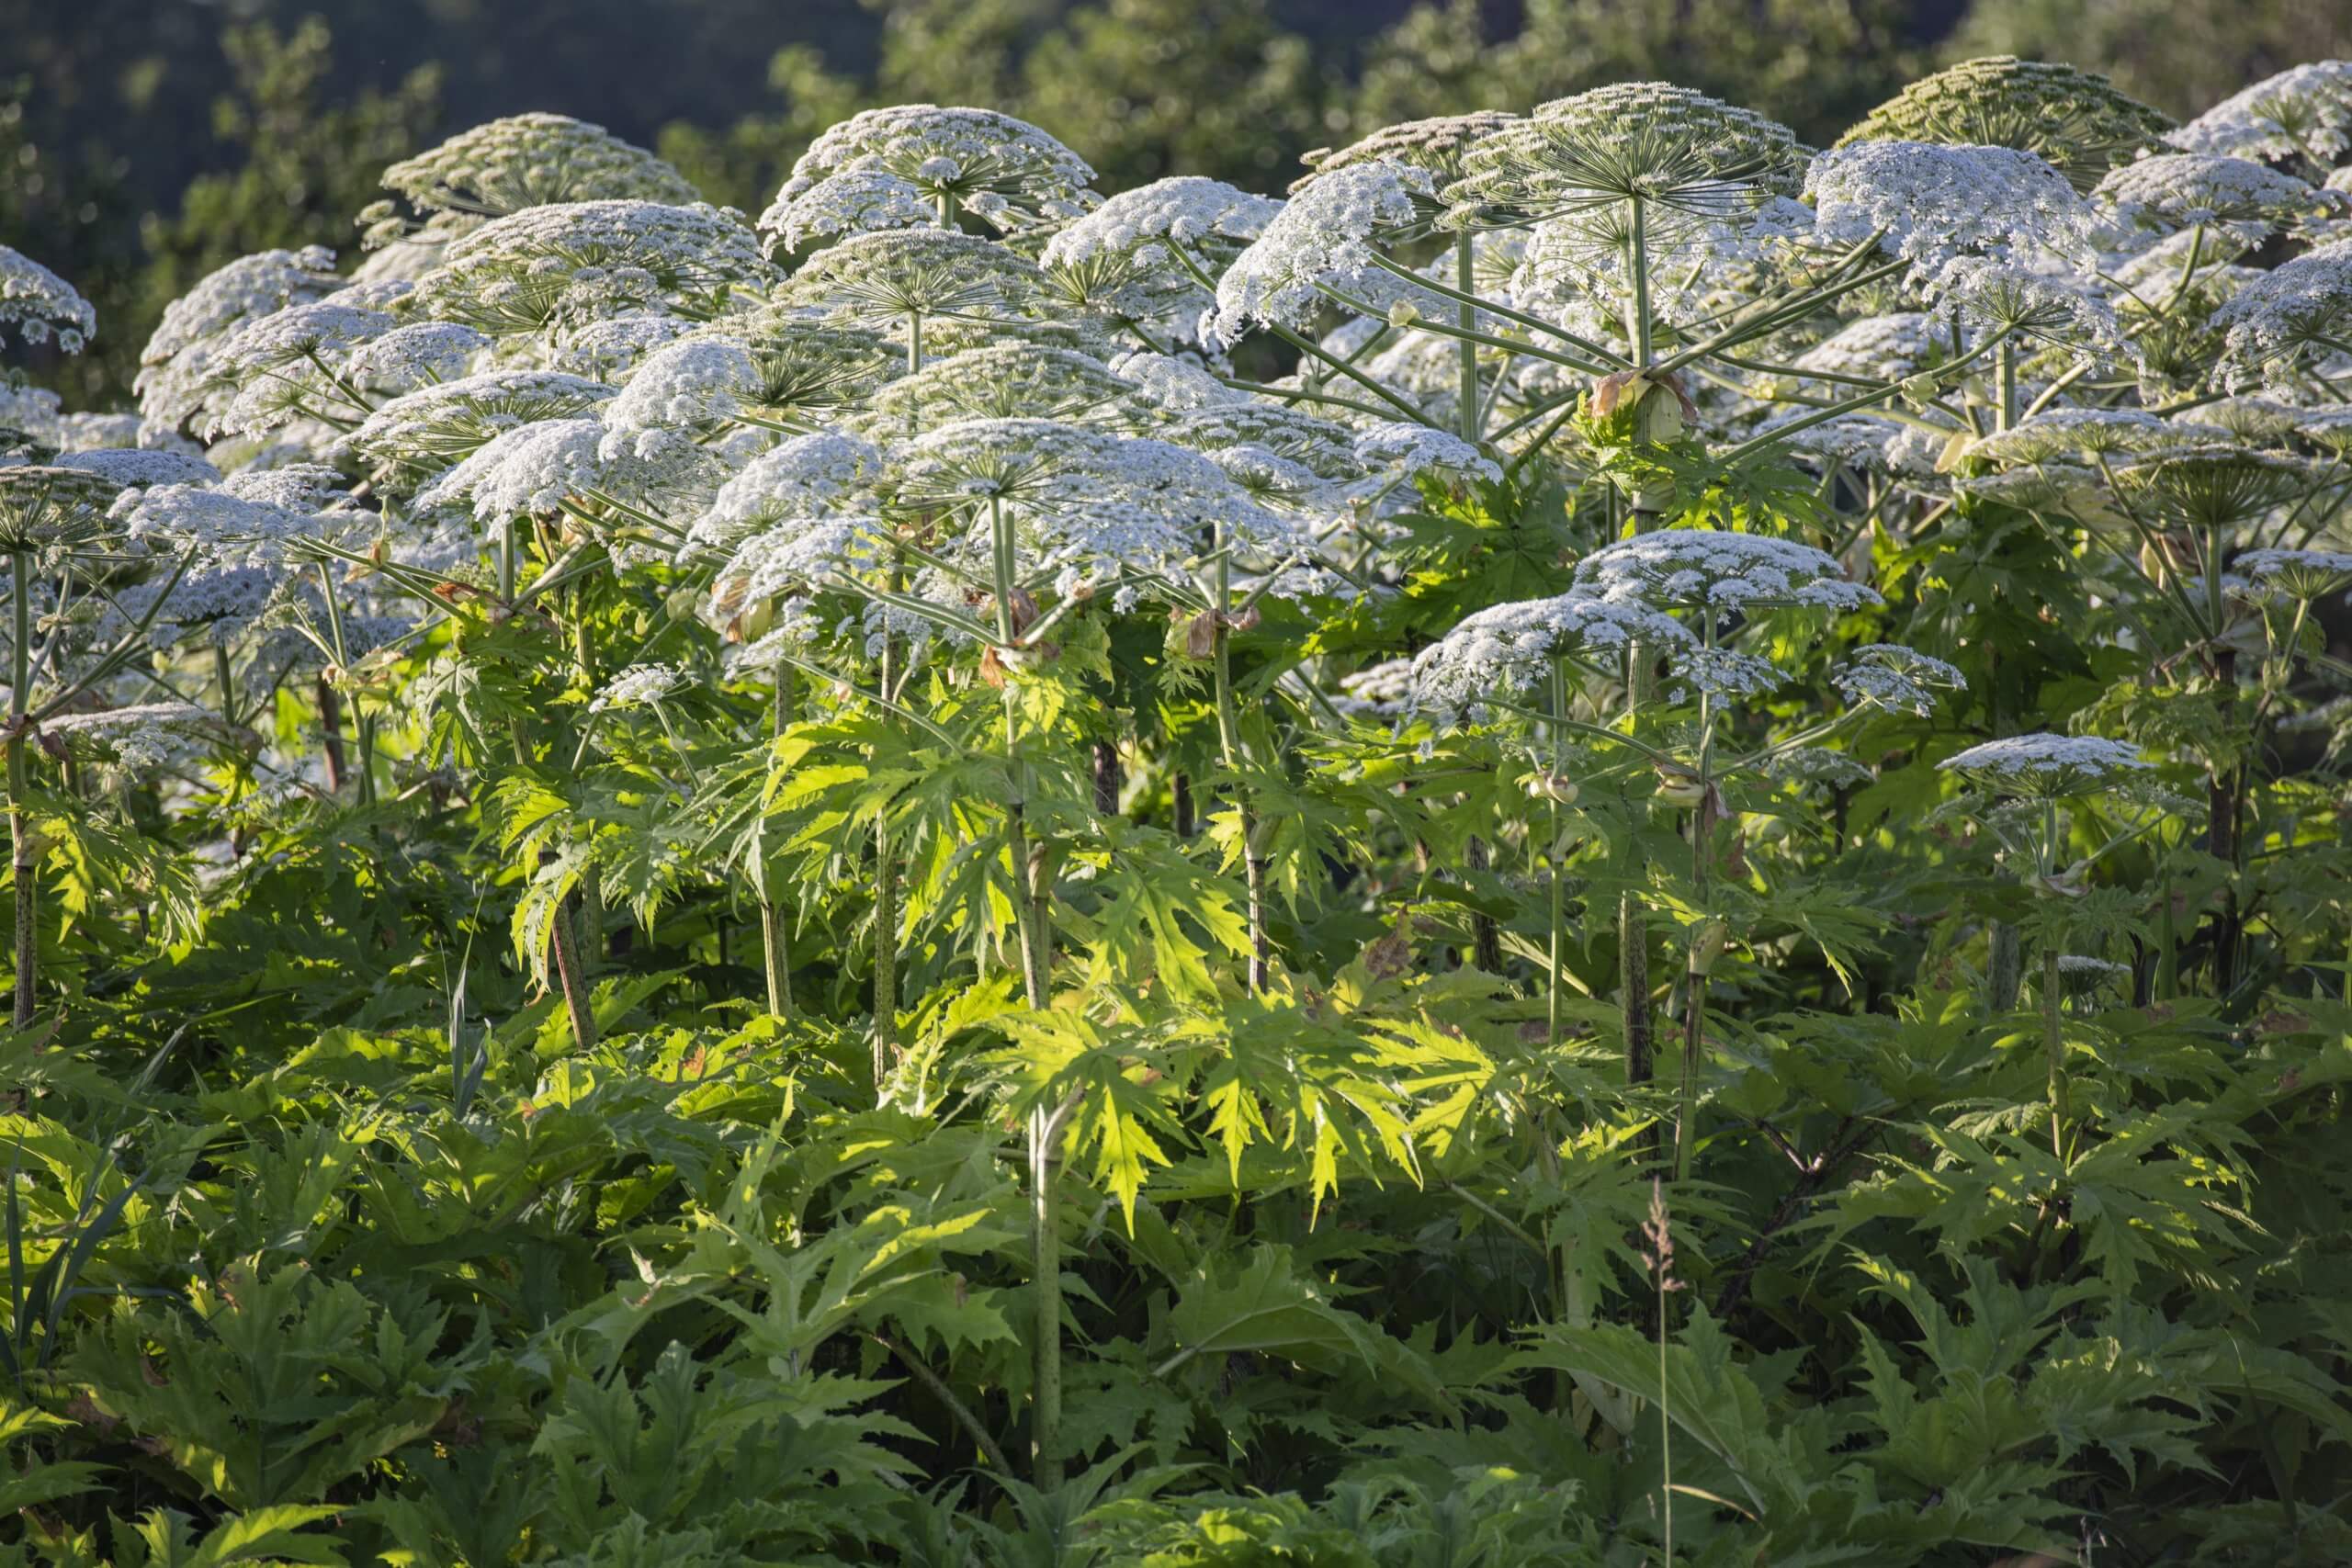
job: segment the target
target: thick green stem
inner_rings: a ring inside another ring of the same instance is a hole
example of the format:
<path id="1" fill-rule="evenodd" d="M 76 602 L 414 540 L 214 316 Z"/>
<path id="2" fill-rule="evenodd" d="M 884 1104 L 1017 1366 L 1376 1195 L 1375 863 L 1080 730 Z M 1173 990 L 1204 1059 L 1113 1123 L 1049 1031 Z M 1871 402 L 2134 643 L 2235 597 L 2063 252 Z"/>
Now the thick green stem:
<path id="1" fill-rule="evenodd" d="M 1257 829 L 1246 784 L 1235 785 L 1244 863 L 1250 953 L 1248 986 L 1252 995 L 1264 990 L 1270 973 L 1270 943 L 1266 925 L 1265 898 L 1266 863 L 1257 842 Z M 1228 773 L 1240 773 L 1244 757 L 1232 681 L 1228 630 L 1225 623 L 1230 566 L 1221 547 L 1218 559 L 1218 592 L 1213 613 L 1217 619 L 1213 639 L 1213 673 L 1222 761 Z"/>
<path id="2" fill-rule="evenodd" d="M 1690 934 L 1685 974 L 1685 1012 L 1681 1080 L 1678 1103 L 1674 1174 L 1678 1182 L 1688 1176 L 1695 1135 L 1696 1085 L 1703 1046 L 1703 1028 L 1708 970 L 1714 955 L 1706 949 L 1715 942 L 1705 909 L 1711 884 L 1712 840 L 1716 824 L 1715 793 L 1712 773 L 1712 742 L 1717 715 L 1711 692 L 1701 690 L 1699 768 L 1701 796 L 1690 823 L 1691 875 L 1694 903 L 1701 919 Z M 1713 650 L 1716 641 L 1716 615 L 1711 608 L 1703 615 L 1703 647 Z"/>
<path id="3" fill-rule="evenodd" d="M 322 671 L 315 681 L 315 699 L 320 716 L 323 771 L 327 792 L 331 795 L 340 795 L 345 765 L 339 696 L 327 676 Z"/>
<path id="4" fill-rule="evenodd" d="M 1043 1492 L 1059 1487 L 1064 1471 L 1058 1436 L 1061 1399 L 1059 1239 L 1056 1196 L 1058 1161 L 1054 1145 L 1059 1134 L 1058 1117 L 1043 1104 L 1031 1111 L 1028 1126 L 1033 1255 L 1033 1366 L 1032 1483 Z"/>
<path id="5" fill-rule="evenodd" d="M 752 848 L 755 887 L 761 914 L 763 962 L 769 1012 L 781 1020 L 793 1018 L 789 952 L 764 852 L 764 807 Z M 792 673 L 788 666 L 777 666 L 772 710 L 772 736 L 780 736 L 790 721 Z"/>
<path id="6" fill-rule="evenodd" d="M 2044 947 L 2042 985 L 2049 1099 L 2053 1154 L 2063 1163 L 2064 1157 L 2064 1129 L 2069 1114 L 2069 1092 L 2061 1016 L 2061 956 L 2054 931 Z"/>
<path id="7" fill-rule="evenodd" d="M 1550 726 L 1551 779 L 1548 789 L 1550 833 L 1546 855 L 1548 864 L 1547 1042 L 1555 1048 L 1563 1042 L 1562 1015 L 1564 985 L 1565 911 L 1565 868 L 1562 851 L 1561 805 L 1555 791 L 1565 767 L 1565 731 L 1558 721 L 1566 716 L 1567 709 L 1566 662 L 1555 660 L 1550 673 L 1550 710 L 1555 722 Z"/>
<path id="8" fill-rule="evenodd" d="M 898 873 L 887 805 L 876 808 L 874 827 L 874 941 L 872 1067 L 876 1089 L 886 1080 L 898 1054 Z M 885 701 L 890 701 L 897 678 L 898 640 L 885 629 L 879 662 L 878 683 Z M 889 576 L 891 592 L 899 590 L 903 569 L 894 562 Z"/>
<path id="9" fill-rule="evenodd" d="M 13 864 L 15 938 L 14 1024 L 18 1031 L 29 1027 L 33 1015 L 38 953 L 36 856 L 25 806 L 29 791 L 27 757 L 30 674 L 30 555 L 20 551 L 10 556 L 12 616 L 11 682 L 7 749 L 7 784 Z"/>
<path id="10" fill-rule="evenodd" d="M 1457 373 L 1458 428 L 1463 439 L 1476 446 L 1479 439 L 1482 426 L 1476 343 L 1466 336 L 1457 342 Z M 1454 239 L 1456 287 L 1463 295 L 1474 294 L 1475 276 L 1473 236 L 1465 230 Z M 1477 307 L 1466 300 L 1457 301 L 1457 322 L 1465 333 L 1476 330 Z"/>
<path id="11" fill-rule="evenodd" d="M 1626 258 L 1631 289 L 1626 307 L 1626 324 L 1635 368 L 1646 368 L 1653 357 L 1650 299 L 1646 273 L 1647 256 L 1645 201 L 1636 195 L 1628 199 L 1628 235 Z"/>
<path id="12" fill-rule="evenodd" d="M 1649 998 L 1650 994 L 1645 912 L 1639 892 L 1628 887 L 1621 896 L 1618 924 L 1621 953 L 1621 1007 L 1625 1044 L 1626 1077 L 1628 1084 L 1647 1083 L 1653 1077 Z"/>
<path id="13" fill-rule="evenodd" d="M 1045 929 L 1045 896 L 1038 886 L 1043 858 L 1033 852 L 1027 830 L 1026 800 L 1031 782 L 1028 767 L 1019 758 L 1019 693 L 1012 671 L 1007 666 L 1001 671 L 1004 743 L 1013 782 L 1013 796 L 1007 807 L 1007 838 L 1013 887 L 1012 904 L 1027 1003 L 1033 1009 L 1044 1007 L 1050 981 L 1050 936 Z M 991 500 L 989 512 L 995 585 L 997 635 L 1001 649 L 1010 653 L 1018 635 L 1013 608 L 1015 558 L 1011 521 L 1000 502 Z"/>

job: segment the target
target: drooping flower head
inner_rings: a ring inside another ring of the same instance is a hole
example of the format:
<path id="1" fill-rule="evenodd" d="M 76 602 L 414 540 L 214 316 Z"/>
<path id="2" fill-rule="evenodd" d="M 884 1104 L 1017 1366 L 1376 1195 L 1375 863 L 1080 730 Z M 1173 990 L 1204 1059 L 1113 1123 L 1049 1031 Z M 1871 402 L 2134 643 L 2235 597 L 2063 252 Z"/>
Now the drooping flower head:
<path id="1" fill-rule="evenodd" d="M 334 271 L 334 254 L 322 247 L 309 247 L 298 252 L 275 250 L 246 256 L 215 270 L 168 306 L 141 352 L 141 368 L 135 382 L 144 419 L 155 428 L 176 431 L 189 424 L 213 389 L 209 374 L 219 344 L 244 322 L 321 299 L 345 286 Z"/>
<path id="2" fill-rule="evenodd" d="M 1201 311 L 1213 305 L 1213 294 L 1196 273 L 1213 279 L 1280 214 L 1283 203 L 1200 176 L 1174 176 L 1118 194 L 1053 235 L 1039 260 L 1055 290 L 1080 306 L 1192 337 Z"/>
<path id="3" fill-rule="evenodd" d="M 1428 171 L 1394 163 L 1356 164 L 1318 179 L 1288 204 L 1256 241 L 1240 253 L 1218 282 L 1214 335 L 1229 344 L 1257 324 L 1305 330 L 1331 305 L 1334 288 L 1385 311 L 1396 299 L 1418 297 L 1431 309 L 1444 303 L 1439 296 L 1409 285 L 1374 261 L 1374 248 L 1404 236 L 1435 187 Z"/>
<path id="4" fill-rule="evenodd" d="M 2331 60 L 2293 66 L 2237 93 L 2165 136 L 2165 140 L 2178 150 L 2267 161 L 2301 158 L 2324 170 L 2352 143 L 2352 61 Z"/>
<path id="5" fill-rule="evenodd" d="M 0 344 L 5 344 L 6 331 L 12 328 L 25 343 L 39 345 L 54 338 L 62 353 L 78 354 L 96 328 L 96 311 L 73 287 L 44 265 L 9 247 L 0 244 Z"/>

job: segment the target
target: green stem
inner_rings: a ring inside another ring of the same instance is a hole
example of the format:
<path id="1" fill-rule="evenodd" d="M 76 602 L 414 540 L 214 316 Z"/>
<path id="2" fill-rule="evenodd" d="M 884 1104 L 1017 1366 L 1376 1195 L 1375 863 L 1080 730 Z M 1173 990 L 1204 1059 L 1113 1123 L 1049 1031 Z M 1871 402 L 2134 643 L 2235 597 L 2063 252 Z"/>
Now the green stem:
<path id="1" fill-rule="evenodd" d="M 1565 912 L 1565 867 L 1562 863 L 1560 803 L 1555 796 L 1549 800 L 1550 839 L 1548 849 L 1548 928 L 1547 1041 L 1555 1049 L 1563 1041 L 1562 1012 L 1564 984 Z M 1550 705 L 1555 716 L 1564 716 L 1567 707 L 1566 662 L 1555 660 L 1550 675 Z M 1556 781 L 1565 769 L 1564 731 L 1556 722 L 1550 728 L 1552 778 Z"/>
<path id="2" fill-rule="evenodd" d="M 2069 1114 L 2069 1088 L 2065 1064 L 2060 1004 L 2061 956 L 2054 929 L 2045 945 L 2042 983 L 2049 1098 L 2053 1154 L 2063 1164 L 2064 1157 L 2064 1129 Z"/>
<path id="3" fill-rule="evenodd" d="M 1270 949 L 1265 913 L 1265 862 L 1260 854 L 1248 786 L 1238 781 L 1244 757 L 1232 679 L 1227 612 L 1230 589 L 1229 553 L 1225 550 L 1221 531 L 1217 543 L 1217 589 L 1212 612 L 1217 618 L 1213 639 L 1213 673 L 1221 758 L 1227 772 L 1238 776 L 1235 787 L 1244 862 L 1248 930 L 1250 953 L 1248 968 L 1248 987 L 1252 995 L 1263 991 L 1270 975 Z"/>
<path id="4" fill-rule="evenodd" d="M 1466 336 L 1457 342 L 1457 424 L 1463 439 L 1475 446 L 1479 441 L 1481 426 L 1476 353 L 1478 346 Z M 1471 297 L 1475 283 L 1473 237 L 1466 230 L 1456 236 L 1454 247 L 1456 281 L 1462 295 Z M 1457 301 L 1457 321 L 1464 333 L 1476 330 L 1477 308 L 1470 298 Z"/>
<path id="5" fill-rule="evenodd" d="M 776 904 L 764 850 L 764 807 L 752 845 L 754 876 L 762 925 L 763 962 L 769 1012 L 777 1018 L 790 1020 L 793 1016 L 789 952 L 779 910 Z M 771 736 L 780 736 L 790 721 L 792 674 L 787 667 L 779 665 L 775 671 L 771 719 Z"/>
<path id="6" fill-rule="evenodd" d="M 12 678 L 7 737 L 7 784 L 13 863 L 15 939 L 14 1026 L 20 1031 L 30 1026 L 33 1015 L 38 950 L 36 865 L 33 843 L 25 807 L 29 790 L 27 758 L 30 672 L 30 554 L 19 550 L 10 555 L 13 633 L 11 650 Z"/>
<path id="7" fill-rule="evenodd" d="M 888 803 L 876 807 L 874 828 L 875 847 L 874 956 L 873 994 L 874 1032 L 872 1063 L 875 1084 L 878 1092 L 898 1055 L 898 871 L 891 837 Z M 886 626 L 879 662 L 878 683 L 886 702 L 890 697 L 897 677 L 898 641 Z M 894 557 L 888 581 L 893 592 L 899 588 L 902 570 Z"/>
<path id="8" fill-rule="evenodd" d="M 1058 1163 L 1053 1145 L 1059 1134 L 1059 1119 L 1042 1102 L 1030 1112 L 1028 1128 L 1033 1255 L 1033 1367 L 1032 1479 L 1038 1490 L 1051 1492 L 1061 1485 L 1063 1468 L 1058 1435 L 1061 1401 L 1059 1239 L 1055 1191 Z"/>
<path id="9" fill-rule="evenodd" d="M 1036 885 L 1039 867 L 1035 864 L 1027 830 L 1026 798 L 1031 784 L 1028 768 L 1019 759 L 1018 685 L 1012 670 L 1001 669 L 1001 703 L 1007 761 L 1012 774 L 1013 796 L 1007 806 L 1007 838 L 1013 887 L 1012 902 L 1027 1003 L 1033 1010 L 1044 1007 L 1049 978 L 1050 940 L 1043 930 L 1043 896 Z M 1011 522 L 1000 500 L 990 499 L 989 511 L 996 607 L 996 633 L 1001 649 L 1011 649 L 1016 638 L 1012 596 L 1014 590 L 1015 558 Z"/>
<path id="10" fill-rule="evenodd" d="M 1626 324 L 1635 368 L 1645 368 L 1652 360 L 1652 325 L 1646 265 L 1647 262 L 1645 207 L 1644 198 L 1636 195 L 1628 198 L 1629 234 L 1626 257 L 1632 291 L 1626 305 Z"/>
<path id="11" fill-rule="evenodd" d="M 1712 836 L 1715 827 L 1714 795 L 1712 773 L 1712 742 L 1717 716 L 1711 692 L 1701 689 L 1699 761 L 1701 796 L 1690 825 L 1691 875 L 1694 905 L 1700 922 L 1692 931 L 1686 964 L 1682 1074 L 1678 1104 L 1674 1176 L 1678 1182 L 1687 1177 L 1693 1150 L 1696 1082 L 1702 1048 L 1708 955 L 1702 947 L 1709 940 L 1706 907 L 1711 883 Z M 1711 608 L 1702 616 L 1702 645 L 1712 651 L 1717 641 L 1717 616 Z"/>

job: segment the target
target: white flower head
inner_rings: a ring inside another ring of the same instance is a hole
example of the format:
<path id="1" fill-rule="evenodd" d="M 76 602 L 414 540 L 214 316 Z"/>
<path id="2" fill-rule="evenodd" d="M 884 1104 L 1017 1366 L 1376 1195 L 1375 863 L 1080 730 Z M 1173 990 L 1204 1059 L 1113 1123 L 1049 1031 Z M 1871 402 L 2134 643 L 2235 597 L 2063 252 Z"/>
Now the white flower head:
<path id="1" fill-rule="evenodd" d="M 2352 330 L 2352 238 L 2314 248 L 2249 281 L 2212 313 L 2210 327 L 2225 334 L 2223 368 L 2234 387 L 2258 377 L 2282 386 L 2306 359 L 2329 355 L 2346 331 Z"/>
<path id="2" fill-rule="evenodd" d="M 189 703 L 172 701 L 55 716 L 42 724 L 44 733 L 85 754 L 92 752 L 125 773 L 144 773 L 217 748 L 230 738 L 228 728 L 210 712 Z"/>
<path id="3" fill-rule="evenodd" d="M 2031 153 L 2007 147 L 1940 145 L 1908 141 L 1866 141 L 1818 153 L 1806 175 L 1804 192 L 1817 212 L 1816 236 L 1828 243 L 1853 245 L 1876 236 L 1881 248 L 1911 262 L 1914 279 L 1929 278 L 1958 255 L 2030 258 L 2044 250 L 2076 254 L 2089 249 L 2098 218 L 2063 173 Z"/>
<path id="4" fill-rule="evenodd" d="M 416 505 L 426 509 L 467 502 L 477 521 L 489 525 L 525 515 L 554 515 L 569 502 L 582 503 L 610 497 L 638 503 L 693 498 L 710 483 L 716 460 L 704 449 L 677 437 L 639 441 L 624 433 L 608 433 L 599 420 L 585 417 L 551 420 L 510 430 L 486 444 L 417 493 Z"/>
<path id="5" fill-rule="evenodd" d="M 719 488 L 708 509 L 691 525 L 686 541 L 691 549 L 727 548 L 752 536 L 780 527 L 789 530 L 834 513 L 872 512 L 875 488 L 885 467 L 881 451 L 853 436 L 832 432 L 820 432 L 789 439 L 754 458 Z"/>
<path id="6" fill-rule="evenodd" d="M 42 265 L 5 245 L 0 245 L 0 344 L 5 344 L 6 332 L 12 328 L 22 341 L 38 346 L 54 338 L 62 353 L 77 355 L 97 328 L 95 309 L 70 285 Z"/>
<path id="7" fill-rule="evenodd" d="M 578 327 L 596 319 L 656 311 L 708 314 L 736 289 L 763 290 L 775 277 L 754 236 L 731 212 L 702 204 L 676 206 L 634 199 L 599 199 L 529 208 L 496 219 L 450 243 L 439 266 L 416 282 L 413 308 L 436 319 L 458 321 L 495 337 Z"/>
<path id="8" fill-rule="evenodd" d="M 670 164 L 596 126 L 558 114 L 528 113 L 493 120 L 457 134 L 435 147 L 387 167 L 382 184 L 421 209 L 494 217 L 542 206 L 616 197 L 684 206 L 698 199 L 694 187 Z"/>
<path id="9" fill-rule="evenodd" d="M 1317 180 L 1267 225 L 1262 234 L 1238 255 L 1218 283 L 1214 334 L 1227 344 L 1238 340 L 1255 324 L 1306 329 L 1332 303 L 1326 289 L 1340 288 L 1384 311 L 1396 299 L 1420 294 L 1432 305 L 1443 303 L 1437 296 L 1412 288 L 1374 262 L 1375 248 L 1415 221 L 1419 202 L 1429 199 L 1434 185 L 1427 171 L 1394 163 L 1355 164 Z"/>
<path id="10" fill-rule="evenodd" d="M 1753 211 L 1772 197 L 1794 195 L 1801 150 L 1788 129 L 1756 113 L 1664 82 L 1614 84 L 1539 106 L 1532 114 L 1477 137 L 1461 155 L 1461 177 L 1443 190 L 1450 225 L 1555 219 L 1589 225 L 1589 239 L 1600 243 L 1619 212 L 1638 196 L 1661 252 L 1673 250 L 1691 226 Z"/>
<path id="11" fill-rule="evenodd" d="M 1064 144 L 1034 125 L 994 110 L 917 104 L 866 110 L 824 131 L 804 152 L 759 224 L 761 231 L 780 237 L 867 230 L 872 222 L 842 220 L 862 217 L 898 228 L 907 202 L 928 206 L 944 228 L 940 210 L 961 209 L 1005 233 L 1050 227 L 1078 217 L 1094 204 L 1093 170 Z M 842 175 L 885 175 L 904 192 L 876 200 L 879 184 L 867 182 L 864 202 L 845 200 Z"/>
<path id="12" fill-rule="evenodd" d="M 1909 311 L 1872 315 L 1847 322 L 1826 339 L 1804 351 L 1793 363 L 1799 369 L 1871 381 L 1898 381 L 1919 372 L 1941 355 L 1942 344 L 1937 340 L 1935 321 L 1925 312 Z"/>
<path id="13" fill-rule="evenodd" d="M 611 678 L 592 700 L 587 710 L 592 714 L 658 704 L 686 684 L 684 673 L 673 666 L 659 664 L 639 664 L 628 667 Z"/>
<path id="14" fill-rule="evenodd" d="M 331 449 L 333 455 L 355 457 L 373 467 L 381 477 L 403 488 L 458 462 L 503 434 L 544 421 L 576 417 L 614 397 L 612 387 L 580 376 L 548 370 L 499 370 L 423 388 L 384 403 Z"/>
<path id="15" fill-rule="evenodd" d="M 2220 432 L 2182 425 L 2140 409 L 2059 408 L 2041 411 L 2025 418 L 2007 430 L 1979 437 L 1967 447 L 1967 457 L 2004 466 L 2162 450 L 2201 439 L 2220 439 Z"/>
<path id="16" fill-rule="evenodd" d="M 1675 529 L 1635 535 L 1588 555 L 1575 570 L 1578 588 L 1613 602 L 1645 604 L 1659 608 L 1764 609 L 1792 606 L 1845 611 L 1881 603 L 1875 591 L 1849 580 L 1835 558 L 1802 542 L 1766 536 L 1699 529 Z"/>
<path id="17" fill-rule="evenodd" d="M 2264 161 L 2301 157 L 2326 167 L 2352 143 L 2352 62 L 2331 60 L 2294 66 L 2237 93 L 2164 138 L 2182 151 Z"/>
<path id="18" fill-rule="evenodd" d="M 1980 743 L 1944 760 L 1939 767 L 2000 793 L 2053 798 L 2091 793 L 2151 771 L 2133 746 L 2111 739 L 2042 732 L 2005 738 Z"/>
<path id="19" fill-rule="evenodd" d="M 397 395 L 423 386 L 455 380 L 466 375 L 477 356 L 492 344 L 488 336 L 457 322 L 425 321 L 394 328 L 360 345 L 345 361 L 343 373 L 355 384 L 376 393 Z"/>
<path id="20" fill-rule="evenodd" d="M 2112 166 L 2144 149 L 2171 126 L 2165 115 L 2117 91 L 2106 78 L 2068 65 L 2002 55 L 1971 60 L 1913 82 L 1845 134 L 1839 143 L 1895 140 L 1962 145 L 1995 144 L 2030 151 L 2065 172 L 2078 187 L 2088 189 Z"/>
<path id="21" fill-rule="evenodd" d="M 1857 648 L 1831 674 L 1831 682 L 1851 705 L 1880 706 L 1924 716 L 1932 713 L 1941 693 L 1966 690 L 1966 679 L 1954 665 L 1899 645 L 1871 644 Z"/>
<path id="22" fill-rule="evenodd" d="M 1672 617 L 1637 604 L 1611 602 L 1580 591 L 1543 599 L 1508 603 L 1475 612 L 1413 660 L 1412 673 L 1415 703 L 1440 713 L 1480 718 L 1488 711 L 1490 698 L 1536 690 L 1546 683 L 1559 662 L 1568 658 L 1617 657 L 1632 644 L 1688 653 L 1699 651 L 1694 636 Z"/>
<path id="23" fill-rule="evenodd" d="M 221 478 L 215 467 L 199 457 L 178 451 L 128 448 L 103 448 L 62 454 L 55 460 L 57 467 L 81 469 L 100 475 L 125 490 L 143 489 L 160 485 L 210 485 Z"/>
<path id="24" fill-rule="evenodd" d="M 2206 153 L 2172 153 L 2149 156 L 2117 167 L 2104 178 L 2093 195 L 2113 204 L 2122 216 L 2148 227 L 2170 231 L 2199 225 L 2226 226 L 2233 237 L 2246 244 L 2258 243 L 2273 231 L 2324 212 L 2338 203 L 2334 197 L 2292 175 L 2245 158 Z"/>
<path id="25" fill-rule="evenodd" d="M 2352 552 L 2308 548 L 2267 547 L 2242 552 L 2229 563 L 2233 569 L 2253 581 L 2290 599 L 2312 601 L 2352 583 Z"/>

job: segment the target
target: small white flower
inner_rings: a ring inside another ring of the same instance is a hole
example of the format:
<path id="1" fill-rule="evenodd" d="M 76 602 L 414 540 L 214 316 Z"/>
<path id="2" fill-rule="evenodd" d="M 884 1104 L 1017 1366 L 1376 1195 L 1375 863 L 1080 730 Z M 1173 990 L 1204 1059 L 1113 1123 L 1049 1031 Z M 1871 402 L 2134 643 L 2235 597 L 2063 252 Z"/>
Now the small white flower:
<path id="1" fill-rule="evenodd" d="M 628 667 L 609 680 L 587 707 L 592 714 L 658 704 L 685 684 L 684 675 L 674 667 L 660 664 L 640 664 Z"/>

